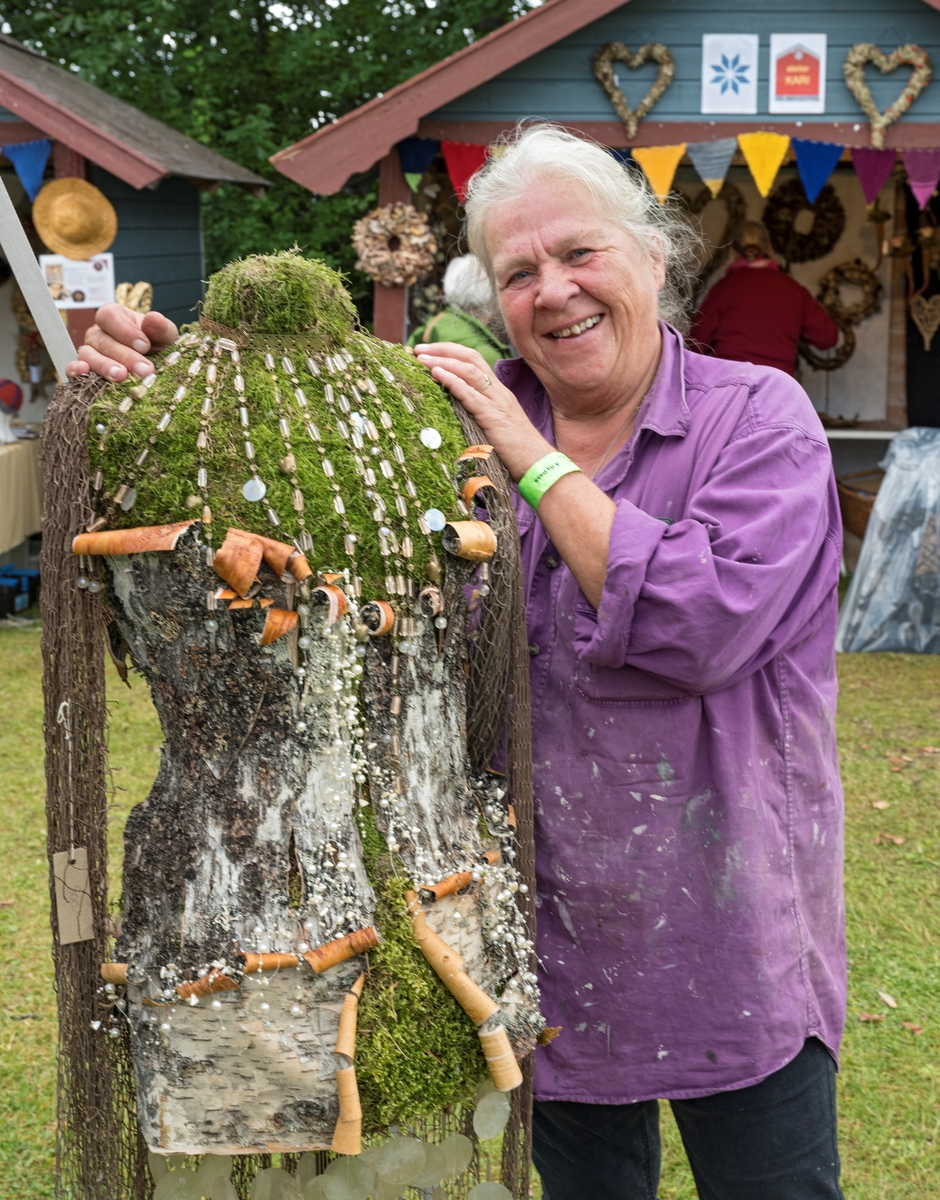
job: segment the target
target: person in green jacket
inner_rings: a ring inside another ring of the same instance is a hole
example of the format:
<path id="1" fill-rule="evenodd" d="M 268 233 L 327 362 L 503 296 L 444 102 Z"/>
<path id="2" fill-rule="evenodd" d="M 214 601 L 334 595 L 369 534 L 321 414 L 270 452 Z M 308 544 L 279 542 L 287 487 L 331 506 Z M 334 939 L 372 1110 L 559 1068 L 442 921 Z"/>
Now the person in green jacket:
<path id="1" fill-rule="evenodd" d="M 452 259 L 445 272 L 443 286 L 446 307 L 413 333 L 408 340 L 408 345 L 413 347 L 421 343 L 452 342 L 477 350 L 492 367 L 497 360 L 511 357 L 510 346 L 501 339 L 501 323 L 491 283 L 478 259 L 470 254 Z"/>

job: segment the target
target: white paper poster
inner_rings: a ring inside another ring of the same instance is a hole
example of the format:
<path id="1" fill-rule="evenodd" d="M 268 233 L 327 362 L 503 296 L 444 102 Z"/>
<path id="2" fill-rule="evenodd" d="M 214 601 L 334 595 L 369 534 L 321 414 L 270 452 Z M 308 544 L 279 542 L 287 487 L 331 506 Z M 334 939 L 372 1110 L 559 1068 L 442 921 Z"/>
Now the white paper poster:
<path id="1" fill-rule="evenodd" d="M 771 114 L 823 114 L 825 109 L 827 34 L 772 34 L 770 45 L 769 109 Z"/>
<path id="2" fill-rule="evenodd" d="M 39 256 L 40 268 L 58 309 L 75 309 L 96 308 L 105 303 L 113 302 L 115 293 L 114 258 L 113 253 L 107 252 L 82 260 L 75 260 L 59 255 L 48 254 Z"/>
<path id="3" fill-rule="evenodd" d="M 709 113 L 757 114 L 757 86 L 759 39 L 758 35 L 739 34 L 735 35 L 705 34 L 703 39 L 701 112 Z"/>

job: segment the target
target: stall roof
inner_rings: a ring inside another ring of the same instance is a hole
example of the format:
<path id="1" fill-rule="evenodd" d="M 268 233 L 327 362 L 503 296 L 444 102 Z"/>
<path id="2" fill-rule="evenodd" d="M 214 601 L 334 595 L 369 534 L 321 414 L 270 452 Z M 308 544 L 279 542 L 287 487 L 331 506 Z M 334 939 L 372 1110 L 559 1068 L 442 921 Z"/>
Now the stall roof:
<path id="1" fill-rule="evenodd" d="M 625 0 L 548 0 L 544 4 L 495 31 L 272 156 L 270 160 L 280 172 L 314 192 L 329 194 L 339 190 L 353 174 L 369 169 L 401 140 L 417 132 L 422 118 L 629 2 Z M 940 11 L 940 0 L 923 0 L 929 6 Z"/>
<path id="2" fill-rule="evenodd" d="M 137 189 L 169 176 L 181 176 L 196 182 L 231 182 L 252 190 L 269 186 L 267 180 L 85 81 L 9 36 L 0 35 L 0 104 L 27 125 L 17 136 L 6 136 L 13 122 L 0 116 L 4 141 L 26 140 L 26 136 L 54 138 Z"/>

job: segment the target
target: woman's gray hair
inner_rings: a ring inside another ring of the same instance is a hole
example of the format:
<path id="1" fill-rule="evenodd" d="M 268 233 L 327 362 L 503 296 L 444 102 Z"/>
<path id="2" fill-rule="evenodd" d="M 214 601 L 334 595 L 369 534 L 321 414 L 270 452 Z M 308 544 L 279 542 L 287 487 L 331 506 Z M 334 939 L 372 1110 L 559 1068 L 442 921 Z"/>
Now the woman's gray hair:
<path id="1" fill-rule="evenodd" d="M 680 208 L 672 203 L 660 204 L 637 167 L 628 167 L 601 145 L 551 124 L 521 125 L 495 146 L 485 167 L 472 178 L 465 204 L 467 241 L 491 277 L 493 272 L 483 236 L 485 217 L 493 206 L 520 198 L 534 182 L 549 178 L 569 180 L 587 190 L 604 214 L 632 236 L 638 245 L 649 254 L 662 253 L 666 278 L 658 299 L 659 316 L 685 333 L 688 329 L 703 242 Z"/>

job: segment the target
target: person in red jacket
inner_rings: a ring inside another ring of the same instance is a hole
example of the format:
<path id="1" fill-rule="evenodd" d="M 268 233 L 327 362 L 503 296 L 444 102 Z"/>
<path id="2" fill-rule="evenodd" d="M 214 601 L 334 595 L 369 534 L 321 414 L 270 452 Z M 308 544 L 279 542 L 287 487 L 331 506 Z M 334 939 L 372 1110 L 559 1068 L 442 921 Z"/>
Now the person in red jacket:
<path id="1" fill-rule="evenodd" d="M 725 274 L 708 292 L 693 323 L 690 340 L 693 348 L 711 352 L 715 357 L 775 367 L 791 375 L 795 374 L 799 343 L 801 339 L 821 350 L 833 348 L 838 340 L 839 328 L 824 308 L 771 257 L 769 235 L 763 223 L 748 221 L 740 227 L 732 244 L 734 257 Z"/>

